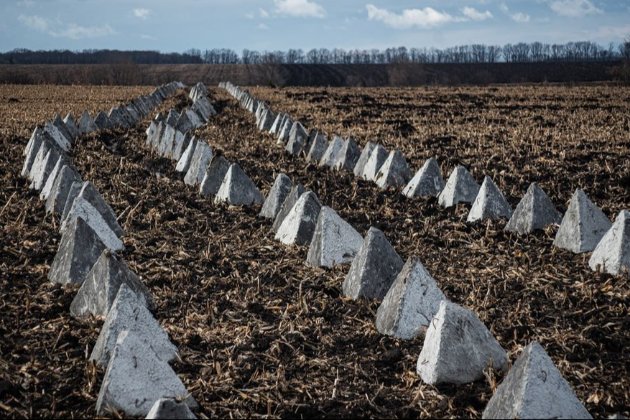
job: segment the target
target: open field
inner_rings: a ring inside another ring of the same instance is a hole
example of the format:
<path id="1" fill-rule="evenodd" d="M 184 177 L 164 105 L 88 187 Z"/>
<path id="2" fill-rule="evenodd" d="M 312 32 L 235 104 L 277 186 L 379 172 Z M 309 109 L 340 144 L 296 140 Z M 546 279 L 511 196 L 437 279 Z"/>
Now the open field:
<path id="1" fill-rule="evenodd" d="M 77 145 L 73 161 L 86 180 L 91 180 L 115 210 L 126 233 L 124 258 L 155 295 L 156 315 L 182 356 L 173 368 L 201 407 L 199 415 L 227 417 L 364 416 L 479 417 L 500 378 L 491 371 L 486 379 L 470 385 L 433 387 L 423 384 L 414 371 L 423 340 L 402 341 L 380 335 L 373 325 L 378 303 L 345 299 L 340 292 L 347 265 L 324 271 L 305 265 L 306 247 L 285 247 L 274 240 L 268 223 L 256 217 L 257 210 L 220 207 L 184 186 L 171 161 L 153 156 L 144 144 L 147 121 L 134 129 L 86 138 Z M 381 192 L 374 184 L 314 166 L 285 154 L 272 137 L 258 133 L 253 120 L 223 89 L 209 89 L 219 114 L 196 133 L 233 162 L 239 163 L 264 193 L 280 171 L 317 193 L 322 203 L 333 208 L 363 235 L 371 225 L 381 228 L 403 259 L 417 255 L 450 299 L 473 310 L 510 354 L 511 362 L 530 341 L 538 339 L 593 416 L 630 415 L 630 365 L 626 351 L 630 346 L 630 277 L 592 273 L 587 257 L 551 247 L 557 227 L 523 237 L 503 232 L 504 221 L 467 225 L 467 206 L 445 211 L 435 200 L 408 199 L 395 191 Z M 574 189 L 581 188 L 611 218 L 630 204 L 630 88 L 597 85 L 572 87 L 532 86 L 443 88 L 251 88 L 253 94 L 311 127 L 355 138 L 362 146 L 368 139 L 402 151 L 415 172 L 427 158 L 435 155 L 445 176 L 460 162 L 479 180 L 489 174 L 514 207 L 531 182 L 537 182 L 563 213 Z M 0 85 L 0 175 L 3 187 L 0 191 L 0 413 L 4 416 L 93 416 L 103 372 L 86 361 L 103 321 L 73 319 L 67 311 L 77 288 L 53 286 L 46 277 L 59 240 L 57 220 L 45 215 L 44 206 L 20 176 L 23 149 L 34 126 L 61 112 L 107 109 L 154 87 L 80 87 Z M 187 99 L 181 94 L 165 102 L 161 109 L 186 106 Z"/>

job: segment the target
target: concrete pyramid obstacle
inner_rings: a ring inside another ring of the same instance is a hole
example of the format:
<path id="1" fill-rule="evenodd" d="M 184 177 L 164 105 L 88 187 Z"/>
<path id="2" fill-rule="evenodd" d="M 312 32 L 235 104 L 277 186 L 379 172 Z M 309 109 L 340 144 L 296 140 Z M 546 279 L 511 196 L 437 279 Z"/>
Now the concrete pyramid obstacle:
<path id="1" fill-rule="evenodd" d="M 272 230 L 277 233 L 283 221 L 293 208 L 299 199 L 306 191 L 302 185 L 298 183 L 297 185 L 294 185 L 286 198 L 282 204 L 275 218 L 272 226 Z"/>
<path id="2" fill-rule="evenodd" d="M 563 218 L 553 243 L 554 246 L 569 250 L 575 253 L 589 252 L 595 249 L 600 240 L 612 225 L 610 221 L 605 215 L 586 195 L 581 189 L 577 189 L 572 196 L 569 206 Z"/>
<path id="3" fill-rule="evenodd" d="M 92 183 L 87 180 L 83 185 L 78 196 L 84 199 L 94 207 L 100 214 L 114 233 L 121 238 L 125 233 L 118 223 L 116 215 L 110 206 L 96 189 Z"/>
<path id="4" fill-rule="evenodd" d="M 91 268 L 98 259 L 102 252 L 106 247 L 93 230 L 80 216 L 71 221 L 63 232 L 59 246 L 48 273 L 48 278 L 51 282 L 63 284 L 82 284 Z"/>
<path id="5" fill-rule="evenodd" d="M 146 142 L 147 146 L 153 144 L 155 135 L 157 134 L 158 130 L 158 126 L 160 123 L 153 120 L 152 119 L 149 126 L 145 132 L 147 136 Z"/>
<path id="6" fill-rule="evenodd" d="M 172 152 L 170 157 L 175 161 L 179 161 L 179 160 L 191 141 L 191 136 L 189 132 L 185 134 L 181 133 L 180 131 L 176 131 L 174 141 Z"/>
<path id="7" fill-rule="evenodd" d="M 73 183 L 82 184 L 81 178 L 75 170 L 68 165 L 64 165 L 59 172 L 54 182 L 46 202 L 46 209 L 47 213 L 61 214 L 65 205 L 71 187 Z"/>
<path id="8" fill-rule="evenodd" d="M 59 173 L 61 169 L 65 164 L 65 159 L 60 155 L 53 169 L 48 176 L 44 185 L 40 193 L 40 200 L 46 201 L 49 196 L 55 181 L 55 180 Z"/>
<path id="9" fill-rule="evenodd" d="M 385 161 L 388 157 L 388 153 L 385 148 L 377 144 L 374 148 L 368 160 L 365 165 L 363 173 L 361 176 L 364 179 L 370 181 L 374 181 L 381 168 Z"/>
<path id="10" fill-rule="evenodd" d="M 507 366 L 507 354 L 490 332 L 474 313 L 469 310 L 449 301 L 441 301 L 438 311 L 429 325 L 421 352 L 417 362 L 417 371 L 423 382 L 432 385 L 441 383 L 458 384 L 464 384 L 476 381 L 484 376 L 484 371 L 489 365 L 498 370 L 505 370 Z"/>
<path id="11" fill-rule="evenodd" d="M 77 196 L 78 196 L 83 186 L 83 182 L 77 183 L 78 182 L 73 182 L 68 191 L 65 204 L 64 202 L 63 211 L 59 214 L 61 214 L 60 220 L 63 222 L 67 217 Z"/>
<path id="12" fill-rule="evenodd" d="M 22 172 L 27 179 L 33 181 L 35 176 L 40 170 L 41 165 L 43 164 L 48 153 L 51 149 L 55 149 L 51 142 L 42 139 L 39 145 L 37 150 L 33 149 L 30 150 L 23 167 Z M 29 188 L 33 188 L 32 186 Z"/>
<path id="13" fill-rule="evenodd" d="M 379 229 L 371 227 L 368 232 L 359 251 L 353 260 L 349 271 L 345 278 L 343 285 L 343 291 L 344 295 L 353 299 L 364 298 L 382 300 L 390 288 L 395 279 L 402 269 L 404 262 L 396 252 L 383 233 Z"/>
<path id="14" fill-rule="evenodd" d="M 200 127 L 204 125 L 204 121 L 202 119 L 197 113 L 190 109 L 186 109 L 185 112 L 189 121 L 191 122 L 193 129 L 196 128 Z"/>
<path id="15" fill-rule="evenodd" d="M 414 176 L 404 189 L 402 193 L 409 198 L 418 197 L 437 197 L 441 193 L 445 186 L 445 182 L 442 176 L 440 168 L 437 162 L 434 158 L 428 158 L 421 168 Z"/>
<path id="16" fill-rule="evenodd" d="M 512 209 L 502 193 L 490 177 L 485 176 L 483 183 L 473 204 L 467 218 L 467 222 L 474 222 L 489 219 L 494 220 L 502 218 L 509 219 L 512 213 Z"/>
<path id="17" fill-rule="evenodd" d="M 314 128 L 313 128 L 309 131 L 305 146 L 303 150 L 303 153 L 305 157 L 307 157 L 306 156 L 310 150 L 313 143 L 318 134 L 318 130 Z"/>
<path id="18" fill-rule="evenodd" d="M 72 113 L 68 113 L 64 119 L 63 120 L 64 123 L 68 131 L 73 139 L 75 139 L 80 135 L 79 130 Z"/>
<path id="19" fill-rule="evenodd" d="M 254 183 L 245 173 L 238 164 L 234 163 L 229 168 L 214 199 L 215 203 L 220 203 L 224 202 L 230 205 L 237 206 L 244 206 L 259 205 L 263 203 L 264 199 L 262 194 Z"/>
<path id="20" fill-rule="evenodd" d="M 361 154 L 361 150 L 354 139 L 351 137 L 344 141 L 344 143 L 338 155 L 338 158 L 334 165 L 333 164 L 334 169 L 341 171 L 342 170 L 353 171 L 356 165 Z"/>
<path id="21" fill-rule="evenodd" d="M 222 156 L 214 156 L 211 161 L 207 169 L 200 187 L 200 194 L 205 197 L 214 196 L 218 193 L 224 179 L 230 167 L 230 163 Z"/>
<path id="22" fill-rule="evenodd" d="M 57 114 L 53 120 L 52 123 L 67 140 L 71 145 L 74 139 L 74 138 L 72 134 L 64 122 L 58 114 Z"/>
<path id="23" fill-rule="evenodd" d="M 275 135 L 279 134 L 279 131 L 283 123 L 283 121 L 286 117 L 286 114 L 282 113 L 278 113 L 280 114 L 277 114 L 274 121 L 269 130 L 270 134 Z"/>
<path id="24" fill-rule="evenodd" d="M 93 230 L 106 247 L 113 250 L 124 250 L 124 245 L 120 239 L 111 228 L 100 212 L 90 203 L 82 197 L 78 196 L 74 201 L 70 210 L 61 227 L 62 233 L 74 219 L 80 218 L 84 220 Z"/>
<path id="25" fill-rule="evenodd" d="M 375 182 L 381 189 L 385 189 L 389 187 L 399 188 L 405 186 L 412 176 L 405 158 L 399 150 L 393 150 L 389 155 L 379 170 L 375 178 Z"/>
<path id="26" fill-rule="evenodd" d="M 54 168 L 60 156 L 53 147 L 47 151 L 46 155 L 43 159 L 37 159 L 33 166 L 34 170 L 32 172 L 32 181 L 29 187 L 41 192 L 47 180 Z M 43 151 L 44 147 L 40 147 L 40 151 Z"/>
<path id="27" fill-rule="evenodd" d="M 155 402 L 145 419 L 196 419 L 196 417 L 185 402 L 181 402 L 171 398 L 161 398 Z"/>
<path id="28" fill-rule="evenodd" d="M 319 163 L 320 167 L 326 166 L 332 168 L 338 159 L 342 148 L 343 148 L 344 142 L 339 136 L 335 135 L 328 145 L 326 150 Z"/>
<path id="29" fill-rule="evenodd" d="M 148 290 L 135 273 L 131 271 L 123 260 L 109 249 L 105 249 L 87 275 L 85 280 L 77 293 L 70 306 L 70 312 L 75 318 L 90 315 L 106 317 L 118 293 L 120 287 L 123 283 L 132 290 L 143 305 L 148 307 L 152 307 L 152 299 Z"/>
<path id="30" fill-rule="evenodd" d="M 83 134 L 88 134 L 98 129 L 88 111 L 84 111 L 79 120 L 78 126 L 80 134 L 85 135 Z"/>
<path id="31" fill-rule="evenodd" d="M 154 317 L 146 306 L 144 300 L 138 299 L 138 295 L 124 283 L 121 283 L 115 298 L 110 308 L 89 359 L 101 366 L 106 366 L 109 362 L 115 347 L 118 335 L 124 331 L 128 331 L 146 344 L 161 361 L 167 362 L 177 357 L 177 349 L 170 341 L 167 334 Z"/>
<path id="32" fill-rule="evenodd" d="M 261 117 L 260 122 L 258 126 L 259 131 L 268 131 L 270 130 L 275 119 L 276 118 L 274 114 L 270 109 L 266 109 L 262 114 Z"/>
<path id="33" fill-rule="evenodd" d="M 325 136 L 318 132 L 312 141 L 309 149 L 306 155 L 306 161 L 309 162 L 319 163 L 327 150 L 329 145 L 327 140 Z"/>
<path id="34" fill-rule="evenodd" d="M 97 115 L 94 119 L 94 123 L 98 130 L 105 130 L 110 129 L 112 128 L 112 124 L 109 119 L 107 115 L 102 111 L 97 114 Z"/>
<path id="35" fill-rule="evenodd" d="M 25 157 L 24 163 L 21 172 L 21 176 L 28 179 L 31 179 L 31 174 L 34 163 L 40 153 L 40 149 L 44 143 L 46 148 L 42 153 L 44 158 L 46 152 L 49 148 L 48 143 L 52 144 L 53 140 L 48 138 L 48 135 L 43 130 L 38 127 L 36 127 L 23 153 Z"/>
<path id="36" fill-rule="evenodd" d="M 444 188 L 438 197 L 438 203 L 443 207 L 448 208 L 456 205 L 459 203 L 473 203 L 478 194 L 480 187 L 465 167 L 458 165 L 452 172 Z"/>
<path id="37" fill-rule="evenodd" d="M 193 128 L 193 125 L 188 116 L 186 112 L 182 112 L 179 117 L 174 127 L 177 130 L 182 133 L 186 133 L 187 132 Z"/>
<path id="38" fill-rule="evenodd" d="M 538 187 L 534 182 L 529 187 L 525 195 L 518 204 L 512 216 L 506 225 L 505 230 L 522 234 L 530 233 L 538 229 L 542 229 L 551 224 L 559 223 L 561 219 L 561 215 L 556 209 L 551 201 L 544 191 Z"/>
<path id="39" fill-rule="evenodd" d="M 288 140 L 284 149 L 289 153 L 293 155 L 297 155 L 301 153 L 306 143 L 307 138 L 308 134 L 305 129 L 299 121 L 296 121 L 291 128 Z"/>
<path id="40" fill-rule="evenodd" d="M 278 136 L 276 144 L 284 146 L 287 142 L 289 139 L 291 129 L 293 125 L 293 120 L 289 117 L 287 117 L 284 121 L 282 126 L 278 134 Z"/>
<path id="41" fill-rule="evenodd" d="M 54 144 L 60 149 L 64 152 L 69 152 L 72 145 L 69 139 L 55 126 L 52 123 L 48 122 L 44 126 L 43 131 L 48 134 L 48 136 L 52 139 Z"/>
<path id="42" fill-rule="evenodd" d="M 168 114 L 165 121 L 165 124 L 171 126 L 175 126 L 180 116 L 180 115 L 175 109 L 171 109 Z"/>
<path id="43" fill-rule="evenodd" d="M 191 161 L 198 143 L 197 139 L 193 137 L 190 141 L 188 145 L 182 154 L 176 166 L 176 171 L 182 173 L 187 173 L 190 166 Z"/>
<path id="44" fill-rule="evenodd" d="M 167 124 L 165 128 L 159 141 L 159 144 L 157 150 L 158 154 L 163 157 L 169 157 L 172 152 L 176 131 L 174 127 Z"/>
<path id="45" fill-rule="evenodd" d="M 365 167 L 369 159 L 371 154 L 376 146 L 373 142 L 367 142 L 361 153 L 353 170 L 354 175 L 357 177 L 362 177 Z"/>
<path id="46" fill-rule="evenodd" d="M 266 198 L 259 215 L 261 217 L 274 220 L 281 209 L 282 205 L 291 191 L 292 187 L 292 181 L 288 176 L 282 173 L 279 173 L 276 178 Z"/>
<path id="47" fill-rule="evenodd" d="M 361 247 L 363 239 L 359 233 L 347 222 L 338 215 L 334 210 L 324 205 L 320 210 L 317 222 L 307 255 L 307 262 L 316 267 L 324 267 L 331 268 L 336 265 L 350 263 L 354 258 Z"/>
<path id="48" fill-rule="evenodd" d="M 623 272 L 630 273 L 630 211 L 622 210 L 618 215 L 611 227 L 604 235 L 594 250 L 589 261 L 589 266 L 594 270 L 600 270 L 607 273 L 615 275 L 619 274 Z"/>
<path id="49" fill-rule="evenodd" d="M 115 410 L 123 411 L 126 416 L 134 417 L 145 416 L 149 413 L 154 402 L 162 398 L 181 398 L 187 396 L 187 391 L 183 384 L 172 369 L 166 362 L 159 359 L 151 350 L 146 342 L 138 338 L 136 334 L 130 331 L 122 331 L 118 337 L 100 389 L 96 405 L 97 415 L 103 416 Z M 195 407 L 196 403 L 189 397 L 186 403 L 191 406 Z"/>
<path id="50" fill-rule="evenodd" d="M 151 135 L 147 137 L 146 144 L 152 148 L 153 150 L 157 150 L 159 147 L 161 139 L 166 129 L 166 125 L 163 120 L 156 124 L 156 128 Z"/>
<path id="51" fill-rule="evenodd" d="M 416 257 L 408 259 L 381 303 L 377 311 L 376 322 L 376 328 L 382 334 L 389 335 L 402 339 L 412 339 L 421 334 L 429 325 L 439 308 L 440 302 L 446 298 L 435 281 Z"/>
<path id="52" fill-rule="evenodd" d="M 311 190 L 302 194 L 294 206 L 284 219 L 282 223 L 276 232 L 275 239 L 286 245 L 298 244 L 299 245 L 305 245 L 311 242 L 316 226 L 321 207 L 321 203 L 317 197 Z"/>
<path id="53" fill-rule="evenodd" d="M 189 168 L 184 178 L 185 184 L 192 186 L 199 185 L 203 180 L 207 168 L 213 156 L 213 152 L 210 146 L 204 141 L 199 141 L 192 157 Z"/>
<path id="54" fill-rule="evenodd" d="M 486 419 L 519 418 L 523 419 L 552 418 L 575 419 L 588 419 L 592 418 L 576 396 L 572 388 L 564 378 L 540 344 L 533 342 L 525 348 L 491 398 L 483 413 L 482 418 Z"/>

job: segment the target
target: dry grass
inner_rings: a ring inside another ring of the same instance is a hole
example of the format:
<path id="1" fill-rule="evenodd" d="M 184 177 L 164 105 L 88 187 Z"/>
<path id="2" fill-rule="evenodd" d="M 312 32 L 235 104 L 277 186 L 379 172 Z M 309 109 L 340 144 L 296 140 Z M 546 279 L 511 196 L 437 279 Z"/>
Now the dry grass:
<path id="1" fill-rule="evenodd" d="M 498 378 L 491 374 L 484 381 L 461 387 L 424 386 L 414 373 L 422 339 L 404 342 L 379 335 L 373 325 L 377 303 L 343 299 L 339 291 L 347 266 L 326 271 L 305 266 L 306 248 L 287 248 L 274 241 L 268 223 L 256 218 L 256 210 L 219 208 L 183 185 L 171 162 L 154 157 L 144 146 L 143 126 L 125 133 L 113 133 L 79 142 L 74 160 L 85 179 L 92 181 L 114 207 L 127 234 L 125 258 L 156 296 L 158 318 L 180 350 L 182 360 L 173 366 L 202 408 L 201 415 L 226 417 L 365 416 L 479 417 Z M 473 309 L 513 356 L 532 340 L 539 340 L 594 416 L 628 413 L 630 385 L 626 349 L 630 344 L 628 310 L 630 279 L 596 274 L 587 269 L 587 258 L 552 248 L 553 229 L 523 238 L 503 233 L 504 222 L 466 225 L 466 209 L 444 210 L 433 200 L 409 200 L 394 192 L 379 192 L 374 185 L 312 166 L 286 155 L 253 127 L 253 117 L 237 107 L 225 92 L 212 89 L 221 114 L 199 133 L 232 161 L 237 161 L 266 193 L 280 170 L 308 187 L 364 234 L 371 225 L 382 229 L 403 258 L 418 254 L 450 299 Z M 610 217 L 630 203 L 628 148 L 629 91 L 596 86 L 575 88 L 531 87 L 444 89 L 257 89 L 253 92 L 311 125 L 357 137 L 362 144 L 368 137 L 402 149 L 415 170 L 427 156 L 436 155 L 445 173 L 461 161 L 479 178 L 490 173 L 514 206 L 531 181 L 539 182 L 562 211 L 574 188 L 581 186 Z M 92 416 L 102 374 L 85 361 L 101 327 L 98 320 L 74 321 L 68 313 L 75 290 L 51 285 L 45 278 L 59 239 L 55 221 L 44 216 L 43 205 L 17 175 L 22 162 L 21 151 L 34 124 L 52 116 L 55 109 L 78 112 L 85 107 L 78 88 L 59 88 L 54 105 L 35 87 L 8 90 L 0 86 L 2 164 L 0 287 L 0 412 L 9 416 Z M 109 108 L 114 100 L 130 98 L 151 88 L 123 89 L 92 97 L 89 107 Z M 17 109 L 6 99 L 10 96 L 32 105 Z M 182 107 L 182 96 L 165 105 Z"/>

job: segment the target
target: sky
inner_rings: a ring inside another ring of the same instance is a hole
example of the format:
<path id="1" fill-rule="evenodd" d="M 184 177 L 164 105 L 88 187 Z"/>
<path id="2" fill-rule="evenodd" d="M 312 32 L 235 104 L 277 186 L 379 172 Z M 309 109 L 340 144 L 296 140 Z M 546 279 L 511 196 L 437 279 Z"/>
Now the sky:
<path id="1" fill-rule="evenodd" d="M 231 48 L 239 52 L 245 48 L 255 50 L 275 50 L 323 48 L 366 49 L 403 46 L 444 48 L 457 45 L 479 43 L 498 45 L 521 42 L 563 43 L 573 41 L 593 41 L 605 46 L 630 38 L 630 0 L 306 0 L 0 0 L 0 51 L 8 51 L 15 48 L 80 50 L 85 49 L 146 49 L 167 52 L 180 52 L 190 49 Z"/>

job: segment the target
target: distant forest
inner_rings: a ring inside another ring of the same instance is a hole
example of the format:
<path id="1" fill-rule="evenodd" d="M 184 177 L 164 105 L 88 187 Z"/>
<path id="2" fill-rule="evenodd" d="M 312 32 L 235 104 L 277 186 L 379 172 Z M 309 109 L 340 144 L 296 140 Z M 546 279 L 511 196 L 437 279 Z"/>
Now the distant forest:
<path id="1" fill-rule="evenodd" d="M 360 50 L 328 49 L 324 48 L 305 51 L 298 49 L 291 49 L 287 51 L 256 51 L 245 49 L 240 54 L 230 49 L 190 49 L 182 53 L 165 53 L 154 51 L 85 50 L 81 51 L 58 50 L 48 51 L 33 51 L 25 49 L 17 49 L 0 54 L 0 64 L 397 64 L 401 63 L 422 64 L 514 63 L 604 62 L 626 60 L 630 59 L 630 40 L 617 45 L 612 43 L 605 47 L 593 42 L 584 41 L 563 44 L 527 43 L 507 44 L 502 46 L 477 44 L 457 46 L 443 49 L 429 48 L 412 48 L 400 47 L 396 48 Z"/>

